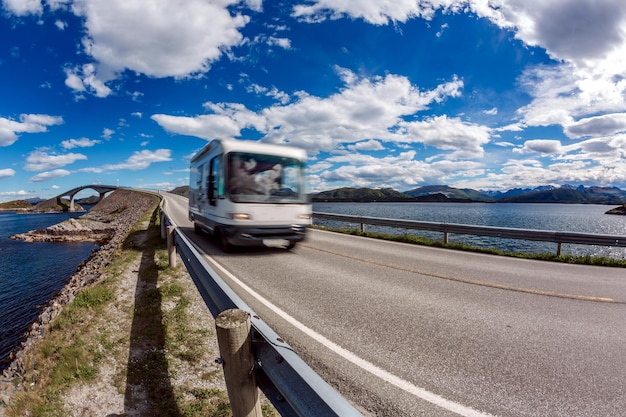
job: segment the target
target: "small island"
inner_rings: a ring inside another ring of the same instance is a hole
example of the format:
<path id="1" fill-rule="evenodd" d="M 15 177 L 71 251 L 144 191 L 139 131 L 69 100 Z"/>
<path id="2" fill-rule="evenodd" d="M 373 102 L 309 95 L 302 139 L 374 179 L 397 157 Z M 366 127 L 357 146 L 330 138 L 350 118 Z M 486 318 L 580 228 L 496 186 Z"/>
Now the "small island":
<path id="1" fill-rule="evenodd" d="M 623 205 L 609 210 L 604 214 L 624 215 L 626 215 L 626 204 Z"/>

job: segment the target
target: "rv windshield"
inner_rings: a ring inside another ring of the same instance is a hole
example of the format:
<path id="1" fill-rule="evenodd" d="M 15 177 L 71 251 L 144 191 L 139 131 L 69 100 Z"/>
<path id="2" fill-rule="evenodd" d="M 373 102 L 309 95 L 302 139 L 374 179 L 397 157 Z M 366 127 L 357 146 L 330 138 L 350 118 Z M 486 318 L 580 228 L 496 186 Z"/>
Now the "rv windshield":
<path id="1" fill-rule="evenodd" d="M 303 190 L 303 164 L 299 159 L 279 156 L 238 152 L 228 153 L 227 177 L 228 191 L 233 202 L 262 202 L 283 203 L 304 202 L 305 198 Z"/>

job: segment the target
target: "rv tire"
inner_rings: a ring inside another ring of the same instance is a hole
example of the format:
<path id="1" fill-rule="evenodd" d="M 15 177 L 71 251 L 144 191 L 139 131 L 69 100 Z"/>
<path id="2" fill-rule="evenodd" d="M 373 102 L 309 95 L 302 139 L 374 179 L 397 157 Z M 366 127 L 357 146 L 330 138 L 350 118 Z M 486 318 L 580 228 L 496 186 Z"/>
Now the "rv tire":
<path id="1" fill-rule="evenodd" d="M 233 245 L 229 242 L 220 229 L 215 229 L 214 234 L 215 239 L 219 246 L 223 252 L 231 252 L 233 248 Z"/>

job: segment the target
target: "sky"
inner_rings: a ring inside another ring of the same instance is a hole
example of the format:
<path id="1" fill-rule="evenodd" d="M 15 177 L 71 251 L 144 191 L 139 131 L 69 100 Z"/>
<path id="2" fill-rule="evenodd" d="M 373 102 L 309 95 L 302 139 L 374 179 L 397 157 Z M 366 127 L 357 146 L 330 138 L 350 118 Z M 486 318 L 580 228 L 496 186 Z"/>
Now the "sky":
<path id="1" fill-rule="evenodd" d="M 494 191 L 543 185 L 615 186 L 626 189 L 626 3 L 622 0 L 243 0 L 0 0 L 0 201 L 53 197 L 80 185 L 99 184 L 168 190 L 187 184 L 190 157 L 214 137 L 293 145 L 307 150 L 307 191 L 314 192 L 344 187 L 392 188 L 402 192 L 430 184 Z"/>

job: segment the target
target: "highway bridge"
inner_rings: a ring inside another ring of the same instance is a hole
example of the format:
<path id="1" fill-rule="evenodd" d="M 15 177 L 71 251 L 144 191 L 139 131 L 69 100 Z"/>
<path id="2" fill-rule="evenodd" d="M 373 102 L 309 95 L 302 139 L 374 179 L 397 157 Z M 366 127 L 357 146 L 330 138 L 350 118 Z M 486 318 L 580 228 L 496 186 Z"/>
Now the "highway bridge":
<path id="1" fill-rule="evenodd" d="M 66 196 L 70 201 L 69 212 L 75 212 L 75 196 L 80 192 L 86 189 L 92 189 L 98 193 L 99 193 L 99 201 L 104 198 L 106 194 L 120 188 L 116 186 L 100 185 L 83 185 L 70 190 L 57 196 L 56 195 L 57 204 L 62 206 L 61 201 Z"/>
<path id="2" fill-rule="evenodd" d="M 307 241 L 290 251 L 279 249 L 247 249 L 224 254 L 206 235 L 196 233 L 187 219 L 187 199 L 165 193 L 167 212 L 177 229 L 197 247 L 203 262 L 207 262 L 232 289 L 324 379 L 364 415 L 397 417 L 416 416 L 622 416 L 626 407 L 626 274 L 623 269 L 519 259 L 398 243 L 312 230 Z"/>

